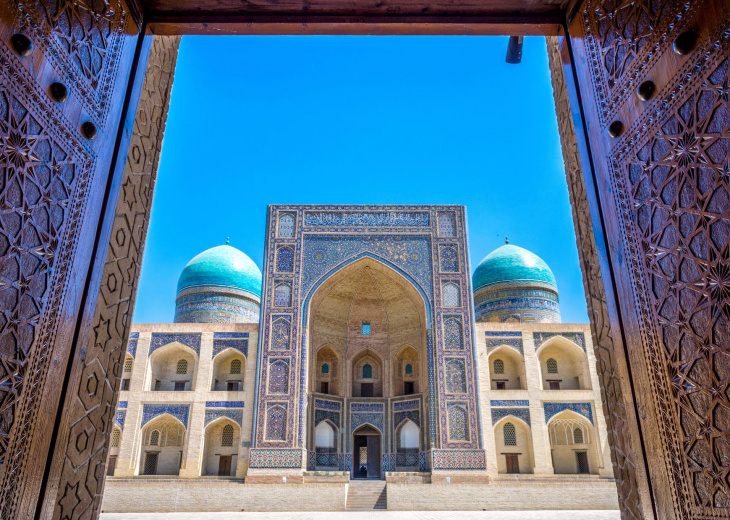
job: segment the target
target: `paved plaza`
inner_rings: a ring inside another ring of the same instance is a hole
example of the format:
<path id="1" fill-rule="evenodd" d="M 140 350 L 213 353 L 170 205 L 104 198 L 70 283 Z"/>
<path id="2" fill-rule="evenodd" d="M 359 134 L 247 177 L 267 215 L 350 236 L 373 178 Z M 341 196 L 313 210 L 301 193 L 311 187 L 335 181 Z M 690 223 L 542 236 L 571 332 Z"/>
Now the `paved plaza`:
<path id="1" fill-rule="evenodd" d="M 398 512 L 375 511 L 359 512 L 290 512 L 268 513 L 242 512 L 220 513 L 131 513 L 123 514 L 111 513 L 101 514 L 101 520 L 285 520 L 367 520 L 371 519 L 386 520 L 450 520 L 458 517 L 459 520 L 614 520 L 620 519 L 620 510 L 582 510 L 578 511 L 455 511 L 430 512 L 426 511 Z"/>

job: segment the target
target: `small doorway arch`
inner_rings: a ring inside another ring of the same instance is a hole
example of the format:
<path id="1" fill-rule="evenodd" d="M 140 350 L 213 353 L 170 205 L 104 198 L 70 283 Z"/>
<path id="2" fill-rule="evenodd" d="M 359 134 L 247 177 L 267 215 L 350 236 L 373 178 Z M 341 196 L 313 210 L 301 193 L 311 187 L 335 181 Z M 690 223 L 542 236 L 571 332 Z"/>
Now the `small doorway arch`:
<path id="1" fill-rule="evenodd" d="M 365 424 L 356 430 L 353 434 L 353 456 L 352 479 L 381 479 L 381 465 L 380 461 L 381 449 L 381 432 L 377 429 L 369 424 Z"/>

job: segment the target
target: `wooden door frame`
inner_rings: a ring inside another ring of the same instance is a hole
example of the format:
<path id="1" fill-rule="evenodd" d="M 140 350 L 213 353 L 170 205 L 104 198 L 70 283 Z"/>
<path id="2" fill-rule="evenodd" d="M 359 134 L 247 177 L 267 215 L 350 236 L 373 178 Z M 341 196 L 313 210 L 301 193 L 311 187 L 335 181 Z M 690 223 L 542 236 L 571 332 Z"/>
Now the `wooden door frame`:
<path id="1" fill-rule="evenodd" d="M 567 8 L 539 16 L 519 15 L 470 16 L 451 14 L 446 16 L 425 14 L 419 16 L 340 14 L 250 14 L 235 16 L 206 13 L 144 14 L 144 8 L 135 0 L 128 7 L 141 29 L 134 64 L 124 95 L 125 100 L 95 239 L 73 341 L 56 415 L 49 453 L 35 453 L 36 460 L 45 461 L 42 486 L 35 482 L 33 495 L 24 502 L 36 500 L 34 518 L 52 518 L 66 515 L 79 504 L 63 505 L 68 490 L 84 484 L 107 459 L 112 421 L 94 442 L 103 447 L 79 469 L 69 472 L 63 470 L 70 448 L 69 425 L 78 419 L 74 406 L 88 351 L 94 347 L 95 328 L 114 319 L 122 323 L 121 332 L 108 340 L 102 348 L 117 348 L 121 359 L 111 362 L 123 365 L 125 350 L 123 346 L 129 331 L 151 203 L 151 198 L 162 139 L 179 36 L 183 34 L 245 34 L 510 35 L 540 35 L 560 38 L 559 51 L 550 50 L 553 84 L 561 87 L 555 98 L 570 102 L 557 107 L 563 152 L 571 156 L 566 169 L 593 337 L 598 359 L 608 363 L 610 374 L 600 374 L 612 456 L 622 510 L 638 518 L 658 518 L 647 467 L 646 454 L 628 359 L 616 278 L 608 253 L 609 249 L 584 109 L 568 27 L 582 2 L 575 0 Z M 141 135 L 152 144 L 151 155 L 141 172 L 127 154 L 129 143 Z M 110 301 L 109 275 L 116 273 L 122 260 L 137 269 Z M 109 368 L 109 393 L 101 398 L 101 405 L 115 411 L 120 377 Z M 123 187 L 145 181 L 146 200 L 129 201 Z M 134 251 L 118 251 L 112 239 L 122 230 L 135 240 Z M 84 509 L 99 512 L 103 487 L 103 476 Z M 143 124 L 155 107 L 163 113 L 157 120 Z M 620 393 L 604 384 L 612 376 L 611 384 L 621 386 Z M 141 70 L 146 70 L 142 87 Z M 144 181 L 132 179 L 144 175 Z"/>

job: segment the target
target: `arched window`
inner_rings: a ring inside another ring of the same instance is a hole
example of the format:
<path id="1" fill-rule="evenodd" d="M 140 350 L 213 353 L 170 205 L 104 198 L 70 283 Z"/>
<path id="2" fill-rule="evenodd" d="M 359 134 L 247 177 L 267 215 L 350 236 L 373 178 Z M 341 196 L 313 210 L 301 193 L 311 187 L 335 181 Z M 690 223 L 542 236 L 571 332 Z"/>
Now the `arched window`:
<path id="1" fill-rule="evenodd" d="M 494 373 L 497 374 L 504 374 L 504 362 L 500 359 L 496 359 L 493 364 L 494 368 Z"/>
<path id="2" fill-rule="evenodd" d="M 466 379 L 464 362 L 460 359 L 452 359 L 446 362 L 446 389 L 447 393 L 466 393 Z"/>
<path id="3" fill-rule="evenodd" d="M 372 378 L 373 376 L 373 370 L 372 366 L 368 363 L 367 363 L 363 366 L 362 373 L 362 377 L 366 379 Z"/>
<path id="4" fill-rule="evenodd" d="M 291 285 L 283 283 L 276 286 L 274 294 L 274 305 L 278 307 L 289 307 L 291 304 Z"/>
<path id="5" fill-rule="evenodd" d="M 400 429 L 399 444 L 399 448 L 409 449 L 418 448 L 420 447 L 419 436 L 419 428 L 413 421 L 407 420 Z"/>
<path id="6" fill-rule="evenodd" d="M 515 427 L 512 423 L 508 422 L 503 426 L 504 446 L 517 446 L 516 437 L 516 431 Z"/>
<path id="7" fill-rule="evenodd" d="M 334 428 L 326 421 L 321 421 L 315 428 L 315 448 L 334 448 L 336 441 L 336 433 Z"/>
<path id="8" fill-rule="evenodd" d="M 120 443 L 120 440 L 121 432 L 118 428 L 114 428 L 111 439 L 111 446 L 114 447 L 118 447 Z"/>
<path id="9" fill-rule="evenodd" d="M 176 371 L 177 374 L 187 374 L 188 368 L 188 364 L 187 360 L 183 359 L 182 359 L 178 361 Z"/>
<path id="10" fill-rule="evenodd" d="M 231 361 L 230 369 L 230 373 L 233 374 L 240 374 L 241 372 L 241 362 L 239 359 L 235 359 Z"/>
<path id="11" fill-rule="evenodd" d="M 452 283 L 448 283 L 443 286 L 442 294 L 442 298 L 443 306 L 448 307 L 456 307 L 460 306 L 460 297 L 459 290 L 458 286 Z"/>
<path id="12" fill-rule="evenodd" d="M 450 213 L 442 213 L 438 216 L 439 234 L 442 236 L 455 236 L 456 234 L 455 229 L 454 214 L 449 212 Z"/>
<path id="13" fill-rule="evenodd" d="M 576 427 L 573 432 L 574 442 L 576 444 L 583 444 L 584 442 L 584 438 L 582 429 L 578 427 Z"/>
<path id="14" fill-rule="evenodd" d="M 411 364 L 409 362 L 405 367 L 405 374 L 408 375 L 412 375 L 413 373 L 413 368 Z"/>
<path id="15" fill-rule="evenodd" d="M 327 363 L 323 363 L 321 369 L 321 373 L 326 374 L 330 373 L 329 372 L 329 364 Z"/>
<path id="16" fill-rule="evenodd" d="M 124 372 L 130 372 L 132 371 L 133 361 L 131 358 L 127 358 L 125 361 L 124 366 Z"/>
<path id="17" fill-rule="evenodd" d="M 558 372 L 558 367 L 557 362 L 554 358 L 549 358 L 546 363 L 547 367 L 547 373 L 550 374 L 557 374 Z"/>
<path id="18" fill-rule="evenodd" d="M 293 215 L 287 213 L 280 216 L 279 221 L 279 236 L 286 238 L 294 236 L 294 224 L 295 220 Z"/>
<path id="19" fill-rule="evenodd" d="M 159 446 L 160 434 L 159 430 L 154 430 L 151 432 L 150 439 L 150 445 L 155 446 Z"/>
<path id="20" fill-rule="evenodd" d="M 233 444 L 233 436 L 234 430 L 232 425 L 228 424 L 223 427 L 222 434 L 221 447 L 231 447 Z"/>

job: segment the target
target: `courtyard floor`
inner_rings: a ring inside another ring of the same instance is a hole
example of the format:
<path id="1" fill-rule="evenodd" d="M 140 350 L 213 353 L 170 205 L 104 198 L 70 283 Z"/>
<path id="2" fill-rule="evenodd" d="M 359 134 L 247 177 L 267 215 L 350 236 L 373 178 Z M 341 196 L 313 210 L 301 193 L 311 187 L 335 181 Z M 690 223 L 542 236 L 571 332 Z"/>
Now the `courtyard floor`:
<path id="1" fill-rule="evenodd" d="M 409 512 L 382 511 L 350 512 L 290 512 L 268 513 L 243 512 L 217 513 L 105 513 L 100 515 L 100 520 L 289 520 L 367 520 L 375 518 L 381 520 L 450 520 L 457 517 L 461 520 L 614 520 L 620 519 L 620 512 L 616 510 L 582 510 L 575 511 L 458 511 L 431 512 L 427 511 Z"/>

